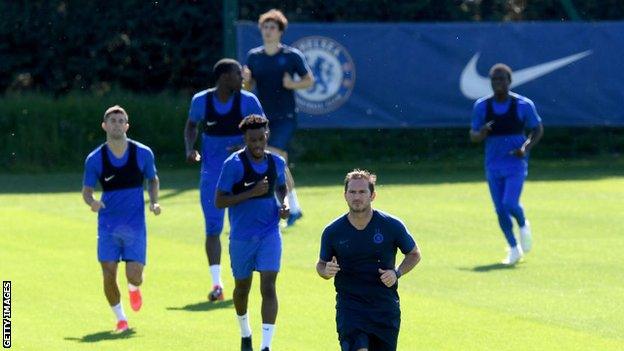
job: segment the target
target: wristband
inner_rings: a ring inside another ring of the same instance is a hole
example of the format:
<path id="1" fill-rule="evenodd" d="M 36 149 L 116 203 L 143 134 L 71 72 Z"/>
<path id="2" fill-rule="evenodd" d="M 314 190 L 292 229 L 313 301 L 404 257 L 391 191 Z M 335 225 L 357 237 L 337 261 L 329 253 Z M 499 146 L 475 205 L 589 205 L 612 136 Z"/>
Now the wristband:
<path id="1" fill-rule="evenodd" d="M 395 274 L 397 279 L 401 277 L 401 275 L 402 275 L 398 269 L 394 269 Z"/>

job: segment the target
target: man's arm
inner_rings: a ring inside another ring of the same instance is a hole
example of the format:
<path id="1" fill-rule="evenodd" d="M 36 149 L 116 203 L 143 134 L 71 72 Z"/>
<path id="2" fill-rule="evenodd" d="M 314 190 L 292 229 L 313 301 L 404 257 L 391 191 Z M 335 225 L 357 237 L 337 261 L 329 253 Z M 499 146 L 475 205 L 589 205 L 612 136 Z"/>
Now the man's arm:
<path id="1" fill-rule="evenodd" d="M 400 265 L 396 269 L 397 273 L 398 271 L 399 276 L 403 276 L 409 272 L 420 262 L 421 258 L 421 254 L 419 250 L 418 246 L 415 246 L 413 250 L 407 254 L 405 256 L 403 260 Z"/>
<path id="2" fill-rule="evenodd" d="M 222 209 L 224 208 L 233 206 L 242 202 L 250 198 L 263 195 L 267 193 L 269 188 L 268 181 L 266 177 L 262 181 L 258 181 L 256 185 L 252 189 L 235 195 L 229 194 L 223 191 L 217 189 L 215 197 L 215 207 Z"/>
<path id="3" fill-rule="evenodd" d="M 327 262 L 320 259 L 317 263 L 316 268 L 318 275 L 323 278 L 327 280 L 333 278 L 340 270 L 337 260 L 335 256 L 333 256 L 331 261 Z"/>
<path id="4" fill-rule="evenodd" d="M 529 152 L 541 139 L 543 136 L 544 131 L 543 126 L 541 123 L 529 133 L 527 140 L 524 144 L 523 147 L 525 151 L 525 152 Z"/>
<path id="5" fill-rule="evenodd" d="M 523 145 L 519 149 L 511 150 L 511 154 L 520 158 L 525 157 L 535 145 L 539 142 L 543 135 L 543 126 L 541 123 L 533 129 L 532 129 Z"/>
<path id="6" fill-rule="evenodd" d="M 186 154 L 186 158 L 188 162 L 197 162 L 201 160 L 201 157 L 198 151 L 193 148 L 195 144 L 197 139 L 198 133 L 197 123 L 193 121 L 189 118 L 186 123 L 184 133 L 184 138 Z"/>
<path id="7" fill-rule="evenodd" d="M 471 142 L 476 143 L 482 142 L 489 134 L 489 133 L 492 129 L 491 127 L 494 122 L 495 121 L 491 121 L 485 124 L 477 131 L 471 129 L 470 132 L 470 138 Z"/>
<path id="8" fill-rule="evenodd" d="M 390 287 L 394 285 L 398 279 L 400 277 L 406 274 L 414 268 L 418 263 L 421 259 L 421 255 L 418 246 L 415 246 L 413 250 L 406 254 L 402 262 L 396 269 L 392 270 L 385 270 L 379 269 L 380 277 L 381 281 L 388 287 Z"/>
<path id="9" fill-rule="evenodd" d="M 300 81 L 294 81 L 289 73 L 285 73 L 283 77 L 283 86 L 286 88 L 291 90 L 306 89 L 313 85 L 315 81 L 313 76 L 311 73 L 307 73 Z"/>
<path id="10" fill-rule="evenodd" d="M 256 82 L 252 75 L 251 71 L 247 65 L 246 64 L 243 68 L 242 72 L 243 80 L 243 89 L 247 90 L 248 91 L 252 91 L 255 87 Z"/>
<path id="11" fill-rule="evenodd" d="M 277 186 L 275 191 L 278 199 L 279 200 L 280 208 L 279 215 L 281 219 L 286 219 L 289 217 L 290 213 L 289 205 L 287 200 L 287 196 L 288 190 L 286 184 L 282 184 Z"/>
<path id="12" fill-rule="evenodd" d="M 90 207 L 93 212 L 98 212 L 101 208 L 105 208 L 105 204 L 104 203 L 100 201 L 95 199 L 93 195 L 94 189 L 93 187 L 85 186 L 83 186 L 82 191 L 82 196 L 85 203 Z"/>
<path id="13" fill-rule="evenodd" d="M 159 179 L 157 175 L 152 179 L 148 179 L 148 192 L 150 200 L 150 209 L 155 215 L 159 215 L 161 212 L 161 208 L 158 202 L 159 192 Z"/>

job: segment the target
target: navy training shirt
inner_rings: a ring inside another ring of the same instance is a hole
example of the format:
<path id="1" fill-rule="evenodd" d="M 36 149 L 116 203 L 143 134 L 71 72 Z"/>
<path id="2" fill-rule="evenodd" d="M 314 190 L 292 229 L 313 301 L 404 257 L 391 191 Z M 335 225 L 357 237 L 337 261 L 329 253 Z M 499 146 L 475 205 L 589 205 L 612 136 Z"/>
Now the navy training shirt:
<path id="1" fill-rule="evenodd" d="M 305 57 L 298 49 L 282 44 L 280 49 L 275 55 L 268 55 L 262 46 L 250 50 L 247 55 L 246 64 L 252 73 L 252 77 L 256 82 L 256 92 L 259 99 L 269 120 L 273 119 L 294 118 L 296 105 L 294 91 L 283 87 L 283 79 L 284 73 L 288 73 L 292 77 L 296 72 L 301 78 L 312 71 L 306 62 Z"/>
<path id="2" fill-rule="evenodd" d="M 374 209 L 370 223 L 362 230 L 356 229 L 349 221 L 346 214 L 340 217 L 327 226 L 323 232 L 321 240 L 320 259 L 328 262 L 332 260 L 332 256 L 336 256 L 340 270 L 333 280 L 337 294 L 337 308 L 348 308 L 374 310 L 384 310 L 398 308 L 398 301 L 397 284 L 391 287 L 386 287 L 380 279 L 379 269 L 395 269 L 397 248 L 406 255 L 416 247 L 416 243 L 405 226 L 398 218 Z"/>

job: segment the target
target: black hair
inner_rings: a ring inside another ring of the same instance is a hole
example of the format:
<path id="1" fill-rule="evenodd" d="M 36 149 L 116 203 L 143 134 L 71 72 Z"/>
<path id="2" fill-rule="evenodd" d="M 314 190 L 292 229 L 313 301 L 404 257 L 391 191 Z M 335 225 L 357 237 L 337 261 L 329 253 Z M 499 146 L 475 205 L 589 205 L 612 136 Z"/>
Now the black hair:
<path id="1" fill-rule="evenodd" d="M 247 116 L 241 121 L 239 125 L 239 129 L 244 133 L 249 129 L 253 129 L 268 128 L 268 119 L 262 115 L 252 114 Z"/>
<path id="2" fill-rule="evenodd" d="M 219 80 L 222 75 L 229 73 L 236 68 L 240 67 L 240 63 L 233 59 L 227 58 L 223 58 L 216 63 L 213 68 L 213 77 L 215 82 Z"/>
<path id="3" fill-rule="evenodd" d="M 495 71 L 502 71 L 506 73 L 511 82 L 512 72 L 511 68 L 507 65 L 503 63 L 498 63 L 494 65 L 490 68 L 489 75 L 491 77 Z"/>

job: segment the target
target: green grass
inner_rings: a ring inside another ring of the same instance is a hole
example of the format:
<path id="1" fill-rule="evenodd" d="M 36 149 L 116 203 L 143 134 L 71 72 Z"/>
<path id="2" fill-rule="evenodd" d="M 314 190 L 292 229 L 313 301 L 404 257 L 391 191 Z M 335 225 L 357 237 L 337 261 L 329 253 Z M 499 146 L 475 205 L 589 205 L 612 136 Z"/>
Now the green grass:
<path id="1" fill-rule="evenodd" d="M 436 164 L 402 165 L 377 165 L 379 188 L 375 206 L 403 218 L 421 247 L 423 259 L 413 272 L 401 279 L 402 323 L 399 350 L 624 350 L 624 276 L 621 259 L 624 253 L 624 182 L 622 162 L 535 162 L 522 199 L 534 229 L 535 250 L 517 267 L 506 270 L 495 264 L 504 256 L 504 244 L 479 167 Z M 96 218 L 80 200 L 80 174 L 24 176 L 0 175 L 0 278 L 13 281 L 13 347 L 18 350 L 236 350 L 239 342 L 238 326 L 230 299 L 233 284 L 227 253 L 223 259 L 227 302 L 209 305 L 205 299 L 210 282 L 203 246 L 203 221 L 198 201 L 196 170 L 162 172 L 163 213 L 160 217 L 148 216 L 148 261 L 143 289 L 144 307 L 138 314 L 131 311 L 124 288 L 122 298 L 134 333 L 115 340 L 109 333 L 115 321 L 102 293 L 100 269 L 95 256 Z M 284 231 L 283 270 L 277 281 L 280 304 L 274 350 L 337 350 L 333 284 L 318 277 L 315 271 L 321 228 L 345 210 L 340 182 L 349 165 L 297 167 L 298 193 L 306 214 L 296 227 Z M 260 341 L 259 289 L 257 275 L 250 299 L 250 313 L 256 348 Z M 118 280 L 124 287 L 125 277 Z M 227 235 L 222 238 L 227 248 Z"/>

